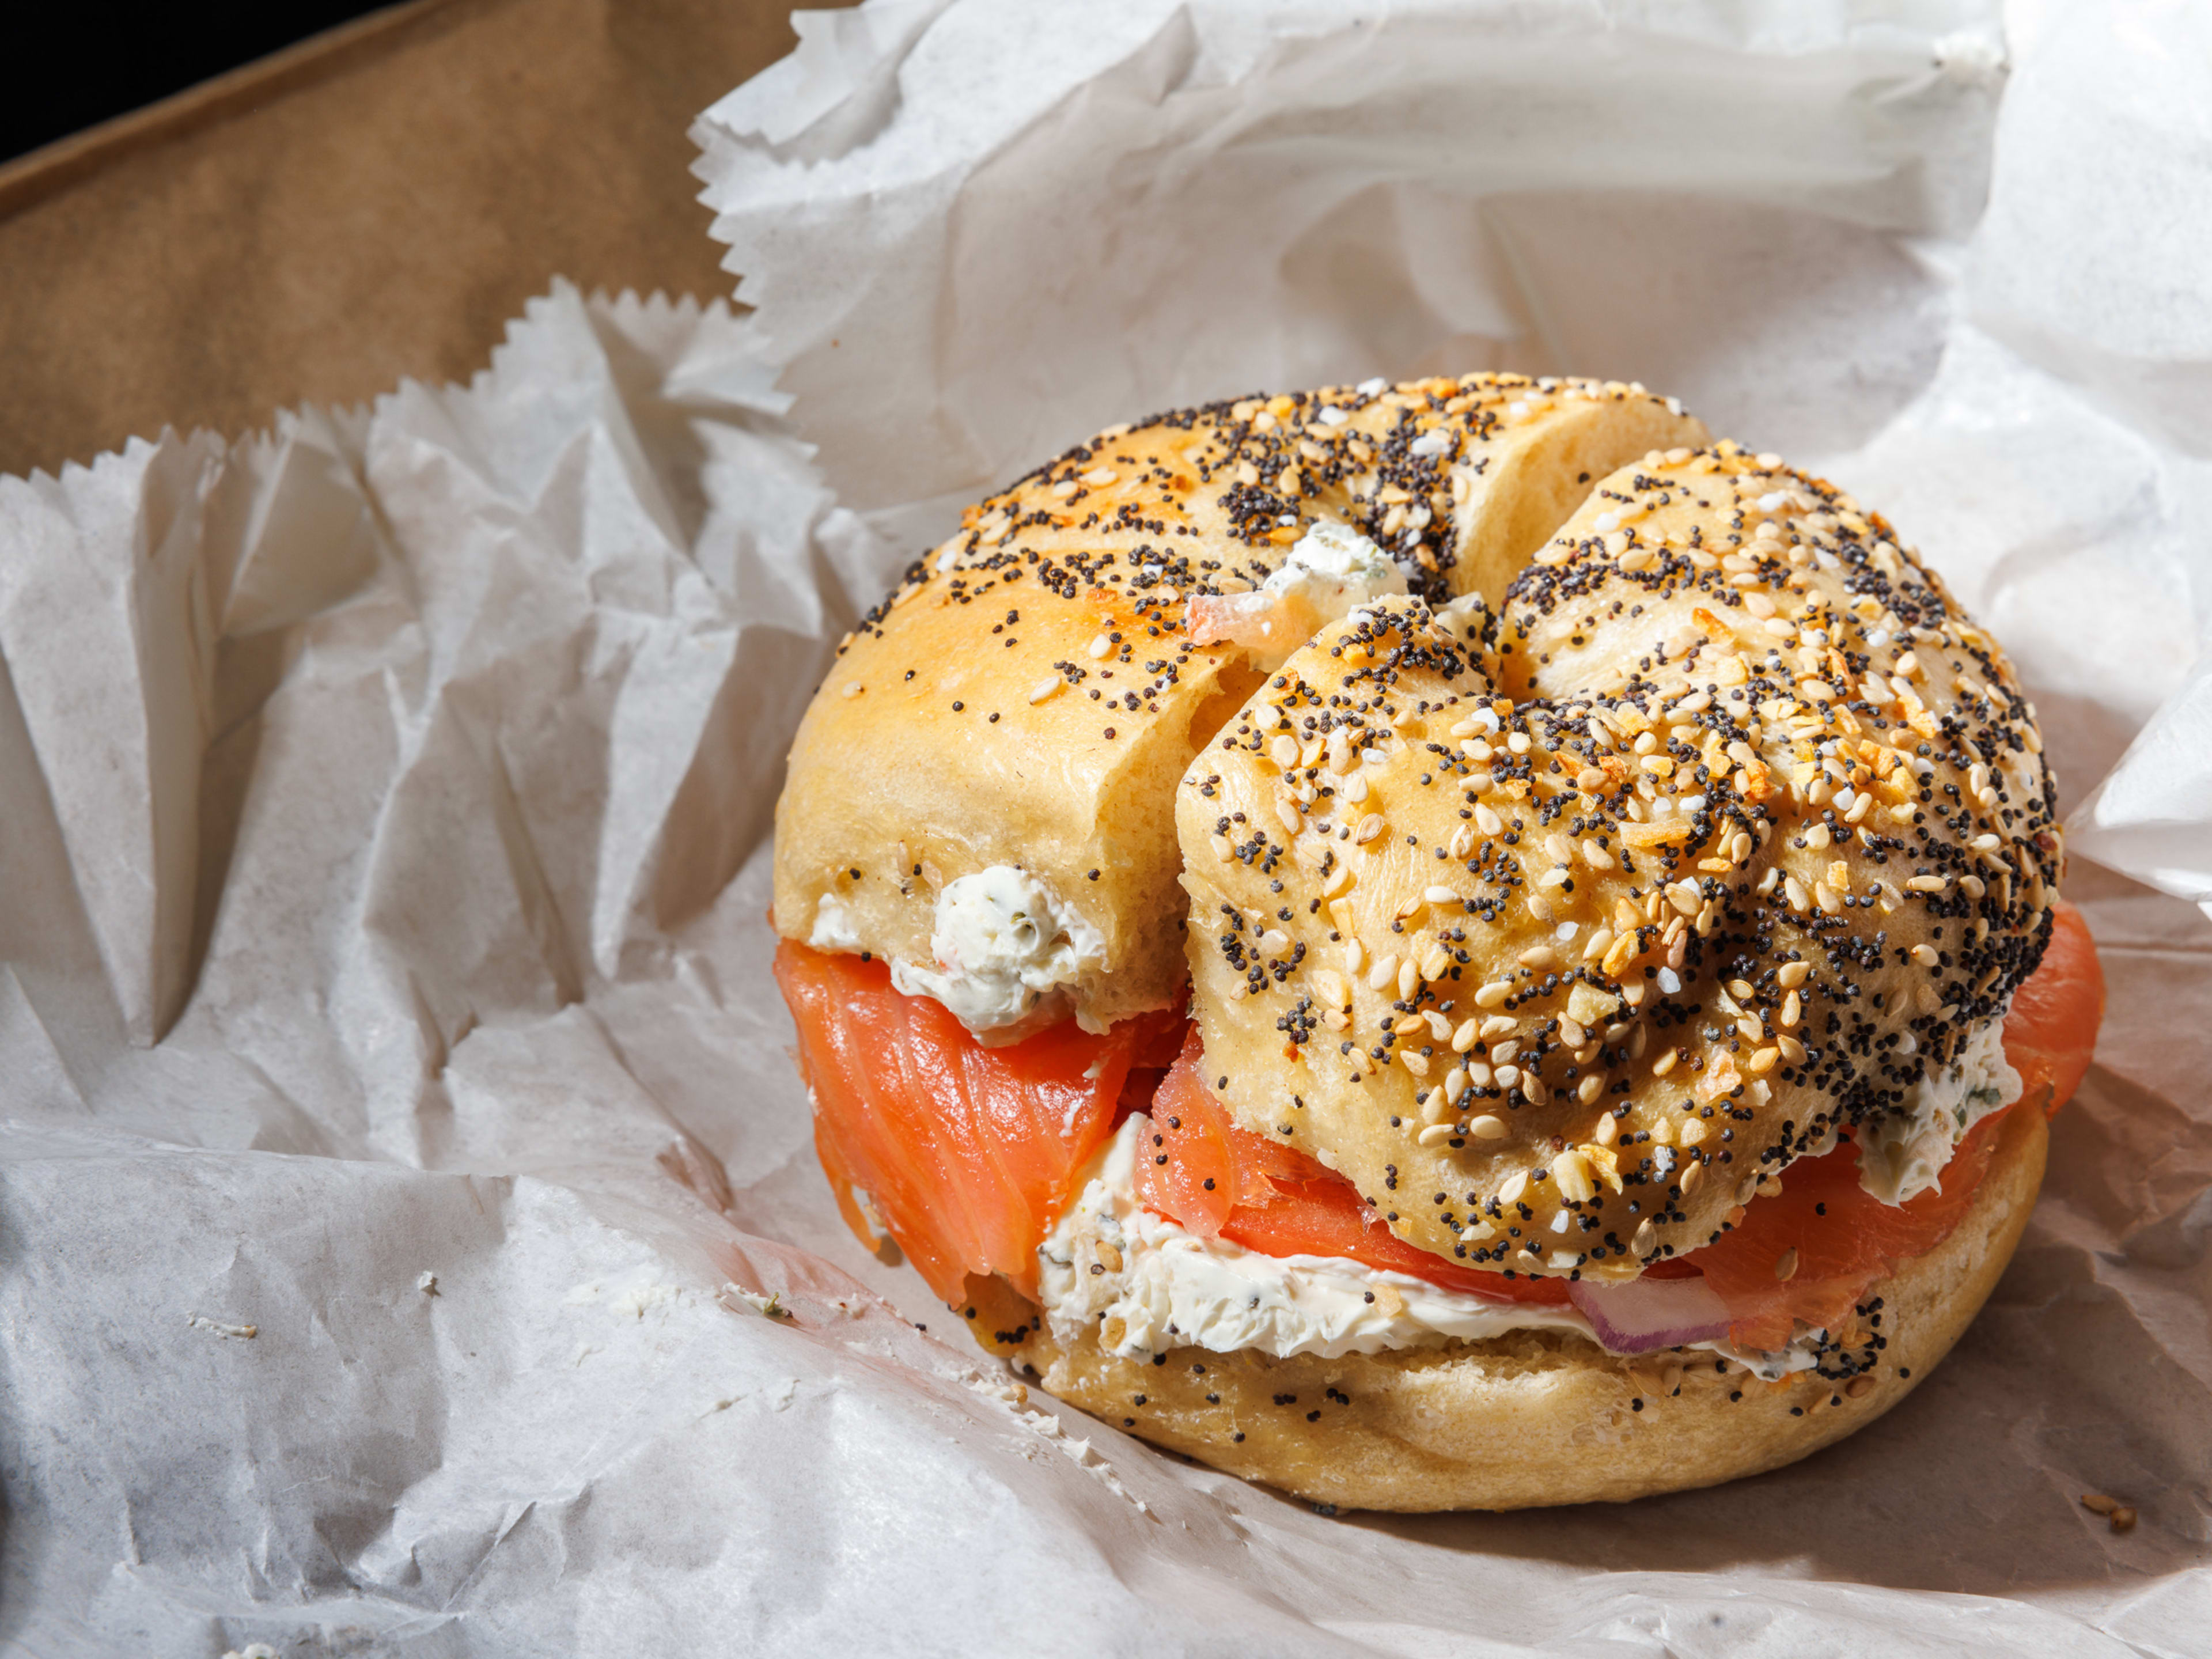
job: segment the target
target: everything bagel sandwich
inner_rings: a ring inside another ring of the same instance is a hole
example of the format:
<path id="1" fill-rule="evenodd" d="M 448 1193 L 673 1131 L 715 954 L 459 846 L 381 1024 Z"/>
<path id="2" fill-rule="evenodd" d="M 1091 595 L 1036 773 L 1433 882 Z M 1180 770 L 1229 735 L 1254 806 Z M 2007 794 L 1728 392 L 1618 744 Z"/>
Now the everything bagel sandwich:
<path id="1" fill-rule="evenodd" d="M 799 731 L 777 816 L 775 918 L 823 1164 L 856 1234 L 898 1247 L 986 1346 L 1109 1424 L 1316 1501 L 1383 1509 L 1501 1508 L 1640 1496 L 1771 1468 L 1846 1434 L 1894 1404 L 1949 1348 L 1995 1285 L 2034 1203 L 2051 1112 L 2087 1069 L 2104 993 L 2086 928 L 2057 896 L 2063 845 L 2034 717 L 2002 654 L 1883 520 L 1826 483 L 1723 441 L 1640 386 L 1489 374 L 1238 400 L 1108 430 L 983 502 L 848 636 Z"/>

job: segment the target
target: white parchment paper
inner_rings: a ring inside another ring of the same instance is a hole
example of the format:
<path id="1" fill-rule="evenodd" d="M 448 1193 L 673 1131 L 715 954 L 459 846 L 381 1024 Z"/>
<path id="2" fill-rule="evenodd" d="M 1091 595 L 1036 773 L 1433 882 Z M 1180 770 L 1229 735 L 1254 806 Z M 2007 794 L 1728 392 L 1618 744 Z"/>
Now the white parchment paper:
<path id="1" fill-rule="evenodd" d="M 0 1652 L 46 1655 L 715 1653 L 2201 1654 L 2212 1410 L 2212 1095 L 2203 1080 L 2212 963 L 2212 701 L 2197 656 L 2212 559 L 2191 511 L 2212 437 L 2212 40 L 2190 11 L 1942 6 L 905 4 L 801 18 L 802 50 L 701 118 L 702 172 L 751 313 L 551 293 L 469 388 L 404 387 L 367 410 L 305 410 L 239 444 L 167 435 L 59 477 L 0 483 Z M 905 1272 L 862 1255 L 828 1201 L 767 970 L 765 841 L 785 744 L 835 637 L 957 503 L 1100 423 L 1200 395 L 1485 364 L 1634 376 L 1682 395 L 1717 428 L 1820 466 L 1893 516 L 2005 638 L 2040 705 L 2075 827 L 2073 892 L 2097 931 L 2113 994 L 2096 1069 L 2057 1125 L 2045 1198 L 2013 1271 L 1956 1353 L 1888 1419 L 1796 1468 L 1703 1494 L 1516 1516 L 1331 1517 L 1170 1458 L 1010 1384 Z M 2075 1502 L 2116 1492 L 2142 1515 L 2123 1538 Z"/>

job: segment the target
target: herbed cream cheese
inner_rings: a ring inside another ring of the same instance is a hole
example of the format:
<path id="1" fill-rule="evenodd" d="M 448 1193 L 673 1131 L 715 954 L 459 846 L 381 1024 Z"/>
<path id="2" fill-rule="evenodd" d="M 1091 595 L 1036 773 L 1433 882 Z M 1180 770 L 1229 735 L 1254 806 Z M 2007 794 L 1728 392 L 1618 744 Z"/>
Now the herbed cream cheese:
<path id="1" fill-rule="evenodd" d="M 1327 520 L 1317 522 L 1291 546 L 1283 565 L 1266 578 L 1261 592 L 1304 601 L 1324 626 L 1380 598 L 1408 592 L 1407 575 L 1373 540 L 1347 526 Z"/>
<path id="2" fill-rule="evenodd" d="M 1152 1126 L 1148 1116 L 1133 1114 L 1092 1162 L 1079 1198 L 1039 1248 L 1040 1296 L 1054 1338 L 1066 1343 L 1096 1328 L 1102 1346 L 1120 1357 L 1142 1358 L 1187 1345 L 1225 1353 L 1255 1349 L 1279 1358 L 1313 1353 L 1326 1358 L 1487 1339 L 1531 1328 L 1565 1329 L 1595 1340 L 1588 1321 L 1573 1308 L 1494 1302 L 1343 1258 L 1267 1255 L 1221 1239 L 1206 1240 L 1144 1207 L 1134 1193 L 1135 1164 Z M 1814 1365 L 1823 1334 L 1809 1331 L 1777 1354 L 1747 1352 L 1719 1341 L 1691 1345 L 1727 1357 L 1769 1378 Z"/>
<path id="3" fill-rule="evenodd" d="M 1384 598 L 1409 592 L 1407 574 L 1373 540 L 1343 523 L 1325 520 L 1315 523 L 1287 550 L 1282 564 L 1255 589 L 1192 596 L 1186 620 L 1194 643 L 1233 642 L 1245 648 L 1253 665 L 1270 672 L 1322 629 Z"/>
<path id="4" fill-rule="evenodd" d="M 979 1037 L 1005 1032 L 1036 1017 L 1059 1014 L 1065 988 L 1104 960 L 1104 937 L 1037 878 L 1012 866 L 994 866 L 947 883 L 937 896 L 930 946 L 935 963 L 926 966 L 895 957 L 890 964 L 893 984 L 902 994 L 934 998 Z"/>
<path id="5" fill-rule="evenodd" d="M 2007 1060 L 2002 1048 L 2002 1019 L 1989 1021 L 1968 1037 L 1950 1065 L 1939 1069 L 1930 1066 L 1902 1104 L 1891 1114 L 1861 1128 L 1858 1133 L 1860 1177 L 1863 1189 L 1885 1205 L 1899 1206 L 1923 1191 L 1941 1189 L 1941 1176 L 1966 1134 L 1983 1119 L 2020 1098 L 2024 1085 Z"/>

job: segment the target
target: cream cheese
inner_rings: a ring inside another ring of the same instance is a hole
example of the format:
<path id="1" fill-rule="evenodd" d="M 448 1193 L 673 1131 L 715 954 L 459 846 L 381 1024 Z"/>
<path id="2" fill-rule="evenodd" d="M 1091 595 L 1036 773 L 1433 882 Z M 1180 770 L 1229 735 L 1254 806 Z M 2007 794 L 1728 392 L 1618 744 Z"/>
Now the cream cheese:
<path id="1" fill-rule="evenodd" d="M 1408 592 L 1407 574 L 1371 539 L 1341 522 L 1316 522 L 1285 553 L 1283 563 L 1255 590 L 1192 596 L 1186 620 L 1196 644 L 1233 642 L 1246 648 L 1255 665 L 1270 672 L 1321 629 L 1382 599 Z"/>
<path id="2" fill-rule="evenodd" d="M 1858 1133 L 1860 1176 L 1863 1188 L 1884 1204 L 1901 1205 L 1923 1191 L 1940 1190 L 1942 1172 L 1975 1123 L 2020 1098 L 2023 1084 L 2003 1054 L 2002 1019 L 1996 1019 L 1970 1035 L 1949 1066 L 1929 1068 L 1902 1104 L 1887 1115 L 1863 1127 Z"/>
<path id="3" fill-rule="evenodd" d="M 1382 598 L 1409 592 L 1406 574 L 1372 539 L 1345 525 L 1327 520 L 1317 522 L 1291 546 L 1283 565 L 1265 580 L 1261 592 L 1301 601 L 1315 613 L 1318 627 L 1346 617 L 1354 609 Z"/>
<path id="4" fill-rule="evenodd" d="M 1043 884 L 1014 866 L 995 866 L 945 884 L 936 900 L 930 945 L 934 963 L 926 966 L 896 958 L 891 965 L 893 984 L 902 994 L 934 998 L 979 1037 L 1008 1030 L 1039 1016 L 1059 1014 L 1066 988 L 1104 962 L 1104 937 Z"/>
<path id="5" fill-rule="evenodd" d="M 836 893 L 823 893 L 817 901 L 814 925 L 807 943 L 818 951 L 852 952 L 862 948 L 858 931 L 848 909 Z"/>
<path id="6" fill-rule="evenodd" d="M 1726 1358 L 1742 1366 L 1763 1382 L 1772 1382 L 1817 1365 L 1827 1337 L 1826 1331 L 1802 1326 L 1801 1322 L 1797 1333 L 1783 1349 L 1772 1352 L 1742 1349 L 1723 1340 L 1690 1345 Z"/>

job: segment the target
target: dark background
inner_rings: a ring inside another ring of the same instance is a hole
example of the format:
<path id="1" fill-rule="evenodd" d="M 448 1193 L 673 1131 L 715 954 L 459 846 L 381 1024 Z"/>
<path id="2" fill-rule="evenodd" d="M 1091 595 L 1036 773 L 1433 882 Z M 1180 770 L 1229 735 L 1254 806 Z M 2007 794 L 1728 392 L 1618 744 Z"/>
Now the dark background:
<path id="1" fill-rule="evenodd" d="M 0 77 L 0 161 L 4 161 L 166 96 L 379 8 L 384 0 L 294 0 L 280 6 L 260 0 L 168 0 L 160 4 L 126 0 L 125 3 L 64 5 L 41 9 L 37 27 L 13 31 L 7 75 Z"/>

